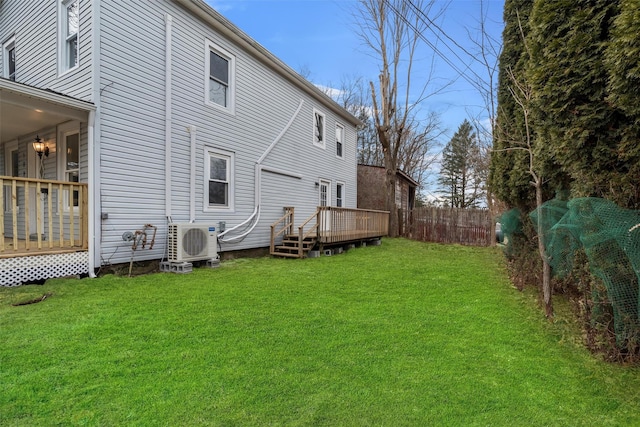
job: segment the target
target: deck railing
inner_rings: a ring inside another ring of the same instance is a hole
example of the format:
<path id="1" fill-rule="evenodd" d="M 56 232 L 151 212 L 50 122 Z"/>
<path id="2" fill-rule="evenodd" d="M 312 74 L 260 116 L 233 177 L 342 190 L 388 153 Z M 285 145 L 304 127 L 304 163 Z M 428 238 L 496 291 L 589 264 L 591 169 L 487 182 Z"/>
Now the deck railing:
<path id="1" fill-rule="evenodd" d="M 0 225 L 2 226 L 0 240 L 0 257 L 27 255 L 38 253 L 51 253 L 70 250 L 86 250 L 88 246 L 88 185 L 83 183 L 0 176 L 0 202 L 4 204 L 0 209 Z"/>
<path id="2" fill-rule="evenodd" d="M 389 213 L 385 211 L 368 210 L 333 207 L 318 207 L 319 241 L 323 244 L 328 244 L 361 240 L 364 239 L 380 237 L 388 235 Z"/>

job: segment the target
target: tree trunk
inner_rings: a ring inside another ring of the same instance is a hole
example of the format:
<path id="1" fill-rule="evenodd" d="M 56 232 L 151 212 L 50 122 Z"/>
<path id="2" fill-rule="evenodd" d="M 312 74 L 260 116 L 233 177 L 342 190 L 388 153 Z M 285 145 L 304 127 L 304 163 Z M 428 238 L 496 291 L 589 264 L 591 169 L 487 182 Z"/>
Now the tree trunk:
<path id="1" fill-rule="evenodd" d="M 539 176 L 535 181 L 536 199 L 536 206 L 538 210 L 536 229 L 538 240 L 538 251 L 543 263 L 542 280 L 542 291 L 546 317 L 550 319 L 553 317 L 552 289 L 551 284 L 551 268 L 547 260 L 543 230 L 543 211 L 540 209 L 543 203 L 542 184 L 542 180 Z"/>

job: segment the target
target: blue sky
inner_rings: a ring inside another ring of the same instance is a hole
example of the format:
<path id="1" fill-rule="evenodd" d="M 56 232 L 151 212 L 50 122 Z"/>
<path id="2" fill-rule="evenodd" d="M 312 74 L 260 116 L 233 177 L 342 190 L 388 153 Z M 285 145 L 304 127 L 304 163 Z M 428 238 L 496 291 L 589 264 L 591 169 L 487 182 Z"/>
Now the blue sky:
<path id="1" fill-rule="evenodd" d="M 345 76 L 362 76 L 368 80 L 375 79 L 378 73 L 378 66 L 357 35 L 353 15 L 357 0 L 205 0 L 212 6 L 242 30 L 298 72 L 303 71 L 314 84 L 326 86 L 337 86 Z M 446 143 L 462 121 L 471 114 L 476 114 L 482 101 L 472 86 L 461 77 L 444 92 L 434 97 L 423 107 L 424 111 L 434 111 L 440 114 L 443 124 L 449 130 L 441 143 Z M 442 0 L 442 4 L 449 3 L 444 15 L 439 22 L 449 36 L 468 49 L 473 50 L 466 30 L 476 33 L 481 0 Z M 489 32 L 497 39 L 501 36 L 503 0 L 483 0 L 488 17 Z M 455 79 L 458 73 L 438 57 L 435 64 L 436 81 L 443 82 Z M 456 58 L 455 54 L 440 44 L 440 49 L 460 68 L 465 68 L 465 64 Z M 425 47 L 421 55 L 427 65 L 433 53 Z"/>

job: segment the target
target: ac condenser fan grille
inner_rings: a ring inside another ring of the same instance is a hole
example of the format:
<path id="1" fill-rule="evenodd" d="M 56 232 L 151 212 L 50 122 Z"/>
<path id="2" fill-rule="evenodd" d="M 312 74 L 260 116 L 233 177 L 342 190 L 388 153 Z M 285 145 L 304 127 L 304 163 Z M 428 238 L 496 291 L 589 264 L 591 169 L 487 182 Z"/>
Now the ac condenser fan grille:
<path id="1" fill-rule="evenodd" d="M 190 256 L 198 256 L 206 250 L 207 246 L 207 242 L 208 236 L 203 230 L 193 228 L 188 230 L 184 233 L 182 242 L 183 246 L 183 251 Z"/>

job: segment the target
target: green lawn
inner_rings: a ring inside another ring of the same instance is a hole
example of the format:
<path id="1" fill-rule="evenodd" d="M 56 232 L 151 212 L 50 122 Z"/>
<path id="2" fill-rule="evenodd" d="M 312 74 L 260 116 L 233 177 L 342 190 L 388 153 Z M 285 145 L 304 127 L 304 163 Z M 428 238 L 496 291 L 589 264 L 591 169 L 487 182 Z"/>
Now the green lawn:
<path id="1" fill-rule="evenodd" d="M 48 281 L 46 285 L 0 288 L 0 426 L 68 425 L 187 426 L 191 425 L 476 426 L 640 426 L 640 369 L 602 363 L 580 347 L 569 322 L 546 323 L 532 295 L 515 291 L 508 282 L 498 249 L 425 244 L 399 239 L 385 239 L 382 246 L 355 249 L 341 255 L 304 260 L 242 259 L 223 263 L 219 269 L 197 269 L 186 275 L 164 273 L 131 278 L 108 276 L 97 279 Z M 40 303 L 15 307 L 11 305 L 50 292 L 54 294 Z"/>

